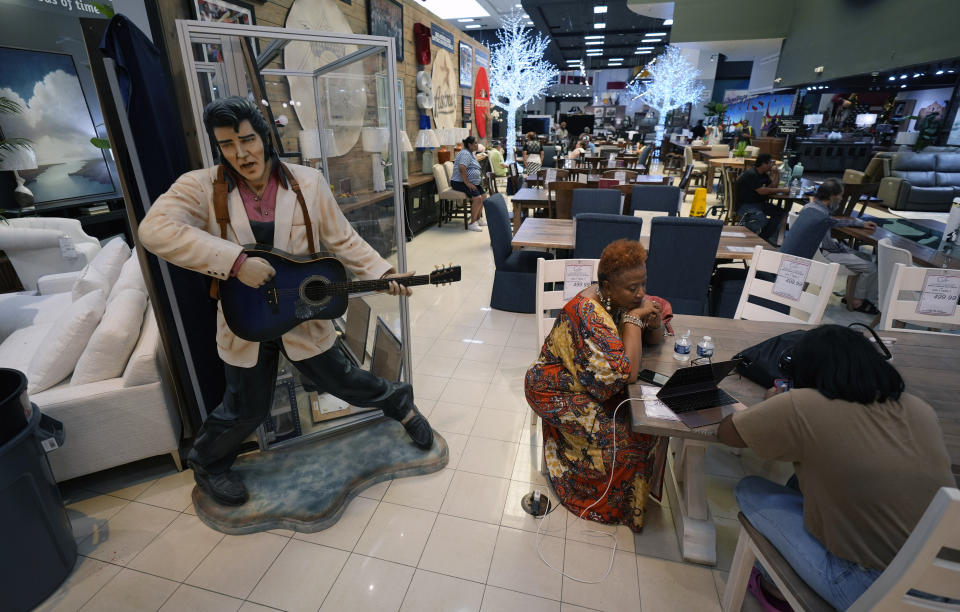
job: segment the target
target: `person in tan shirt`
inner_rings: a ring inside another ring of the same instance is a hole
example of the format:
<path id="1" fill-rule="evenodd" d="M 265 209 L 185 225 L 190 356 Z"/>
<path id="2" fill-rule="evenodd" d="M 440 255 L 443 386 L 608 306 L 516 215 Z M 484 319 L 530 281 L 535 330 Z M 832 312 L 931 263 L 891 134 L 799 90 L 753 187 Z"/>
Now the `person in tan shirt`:
<path id="1" fill-rule="evenodd" d="M 724 419 L 718 432 L 721 442 L 736 447 L 748 447 L 763 458 L 794 462 L 796 478 L 785 487 L 753 475 L 742 480 L 734 490 L 741 510 L 756 528 L 780 551 L 798 574 L 829 603 L 840 610 L 848 608 L 892 561 L 940 487 L 955 487 L 943 436 L 934 410 L 922 400 L 906 392 L 901 375 L 862 334 L 843 326 L 825 325 L 807 332 L 792 350 L 792 390 L 784 393 L 771 388 L 766 401 Z M 764 588 L 764 597 L 774 589 Z"/>
<path id="2" fill-rule="evenodd" d="M 402 276 L 359 236 L 341 212 L 322 174 L 312 168 L 282 163 L 271 146 L 269 125 L 254 102 L 240 96 L 213 101 L 204 109 L 204 122 L 211 141 L 216 143 L 223 166 L 189 172 L 181 176 L 152 206 L 137 230 L 142 243 L 149 251 L 173 264 L 221 280 L 233 278 L 251 287 L 260 287 L 276 274 L 267 259 L 245 256 L 242 245 L 257 242 L 297 255 L 310 254 L 310 244 L 324 246 L 361 280 Z M 416 445 L 427 450 L 433 445 L 433 431 L 415 406 L 411 386 L 388 381 L 354 365 L 335 342 L 335 332 L 329 320 L 307 320 L 271 342 L 251 342 L 238 337 L 229 328 L 218 303 L 216 343 L 224 364 L 226 388 L 221 404 L 208 415 L 187 458 L 199 486 L 219 502 L 231 506 L 245 503 L 249 495 L 240 475 L 230 469 L 242 443 L 269 414 L 280 352 L 319 388 L 356 406 L 381 408 L 386 415 L 400 421 Z M 214 184 L 222 173 L 226 182 L 229 222 L 221 229 L 216 217 Z M 390 295 L 410 295 L 410 289 L 391 281 Z"/>

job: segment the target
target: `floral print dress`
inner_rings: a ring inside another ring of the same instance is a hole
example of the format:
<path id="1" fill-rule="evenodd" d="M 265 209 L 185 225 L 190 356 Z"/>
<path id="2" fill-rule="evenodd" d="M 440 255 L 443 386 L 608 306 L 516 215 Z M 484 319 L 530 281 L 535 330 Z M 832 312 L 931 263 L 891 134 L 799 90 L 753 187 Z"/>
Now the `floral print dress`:
<path id="1" fill-rule="evenodd" d="M 566 304 L 545 341 L 538 359 L 527 372 L 525 382 L 526 400 L 543 421 L 544 453 L 552 485 L 563 505 L 578 517 L 603 495 L 611 478 L 614 432 L 616 436 L 616 462 L 608 495 L 588 511 L 584 518 L 602 523 L 625 524 L 634 531 L 642 530 L 646 500 L 651 489 L 659 437 L 631 432 L 629 404 L 622 406 L 613 420 L 615 406 L 625 399 L 630 364 L 614 320 L 598 301 L 579 295 Z"/>

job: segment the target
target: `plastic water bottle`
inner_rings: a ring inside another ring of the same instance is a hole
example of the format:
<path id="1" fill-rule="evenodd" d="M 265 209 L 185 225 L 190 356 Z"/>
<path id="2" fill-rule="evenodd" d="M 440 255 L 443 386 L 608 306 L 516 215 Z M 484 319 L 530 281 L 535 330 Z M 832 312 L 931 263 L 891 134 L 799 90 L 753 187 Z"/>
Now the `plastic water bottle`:
<path id="1" fill-rule="evenodd" d="M 690 339 L 691 330 L 687 330 L 684 334 L 680 335 L 675 341 L 674 353 L 673 356 L 676 360 L 685 362 L 690 359 L 691 346 Z"/>
<path id="2" fill-rule="evenodd" d="M 714 351 L 714 345 L 710 336 L 704 336 L 697 345 L 697 353 L 698 357 L 712 358 Z"/>
<path id="3" fill-rule="evenodd" d="M 799 196 L 800 188 L 800 179 L 795 178 L 791 181 L 790 188 L 790 197 L 795 198 Z"/>

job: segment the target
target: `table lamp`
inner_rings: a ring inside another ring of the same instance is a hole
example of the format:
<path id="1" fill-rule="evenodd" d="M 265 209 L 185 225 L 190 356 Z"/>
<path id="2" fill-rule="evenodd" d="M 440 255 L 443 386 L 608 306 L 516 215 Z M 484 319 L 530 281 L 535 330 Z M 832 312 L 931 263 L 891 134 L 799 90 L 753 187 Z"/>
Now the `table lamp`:
<path id="1" fill-rule="evenodd" d="M 903 132 L 899 132 L 896 137 L 895 142 L 897 145 L 901 145 L 910 146 L 915 145 L 918 138 L 919 132 L 909 132 L 905 131 Z"/>
<path id="2" fill-rule="evenodd" d="M 34 194 L 24 185 L 25 181 L 19 174 L 18 170 L 29 170 L 38 168 L 36 153 L 31 147 L 18 147 L 0 154 L 0 170 L 7 171 L 13 171 L 17 185 L 13 192 L 15 203 L 20 207 L 28 207 L 34 203 Z"/>
<path id="3" fill-rule="evenodd" d="M 362 150 L 372 154 L 372 166 L 373 188 L 374 192 L 386 191 L 386 182 L 382 157 L 382 153 L 386 148 L 389 141 L 389 129 L 381 127 L 364 127 L 361 131 Z"/>
<path id="4" fill-rule="evenodd" d="M 407 154 L 414 151 L 406 131 L 399 131 L 400 139 L 401 161 L 401 180 L 406 181 L 409 175 Z"/>
<path id="5" fill-rule="evenodd" d="M 432 149 L 439 148 L 440 144 L 435 131 L 429 128 L 419 130 L 415 143 L 416 148 L 423 149 L 422 166 L 422 173 L 428 175 L 432 174 L 432 170 L 434 163 L 434 154 Z"/>
<path id="6" fill-rule="evenodd" d="M 438 134 L 438 138 L 442 146 L 437 155 L 438 163 L 442 164 L 452 159 L 452 149 L 458 141 L 459 132 L 458 128 L 443 128 L 437 130 Z M 451 147 L 448 151 L 447 147 Z"/>

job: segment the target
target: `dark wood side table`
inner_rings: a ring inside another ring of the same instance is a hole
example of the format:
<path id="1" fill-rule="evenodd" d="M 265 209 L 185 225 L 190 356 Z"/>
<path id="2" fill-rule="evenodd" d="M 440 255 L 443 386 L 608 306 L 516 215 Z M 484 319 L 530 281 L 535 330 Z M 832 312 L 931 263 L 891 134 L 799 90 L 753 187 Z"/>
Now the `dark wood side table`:
<path id="1" fill-rule="evenodd" d="M 406 211 L 406 231 L 408 240 L 417 233 L 428 227 L 437 223 L 439 218 L 439 210 L 436 198 L 437 191 L 433 175 L 412 172 L 404 183 L 404 204 Z"/>

